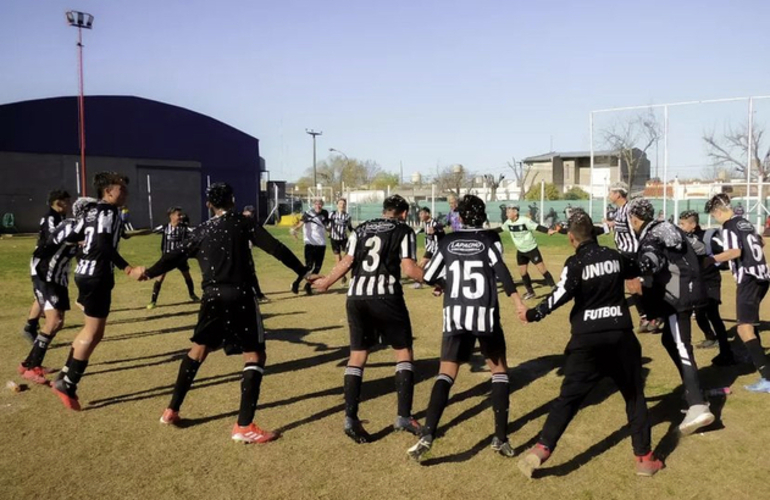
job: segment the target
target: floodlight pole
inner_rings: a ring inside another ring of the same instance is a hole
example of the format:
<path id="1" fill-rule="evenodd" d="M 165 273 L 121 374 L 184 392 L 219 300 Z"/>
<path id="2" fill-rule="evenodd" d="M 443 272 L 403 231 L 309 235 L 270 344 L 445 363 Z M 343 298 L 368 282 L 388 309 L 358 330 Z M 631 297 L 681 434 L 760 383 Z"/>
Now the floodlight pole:
<path id="1" fill-rule="evenodd" d="M 663 182 L 663 215 L 665 220 L 667 216 L 667 188 L 668 174 L 669 154 L 668 143 L 669 121 L 668 105 L 664 105 L 664 159 Z"/>
<path id="2" fill-rule="evenodd" d="M 80 191 L 84 197 L 87 192 L 87 183 L 85 151 L 86 147 L 85 133 L 84 87 L 83 53 L 82 32 L 82 28 L 91 29 L 93 21 L 93 16 L 86 13 L 75 11 L 67 11 L 66 16 L 70 26 L 78 28 L 78 43 L 77 41 L 78 53 L 79 83 L 78 110 L 79 132 L 79 144 L 81 160 L 80 177 Z"/>
<path id="3" fill-rule="evenodd" d="M 316 131 L 312 129 L 306 129 L 306 133 L 312 136 L 313 140 L 313 178 L 314 184 L 313 189 L 317 189 L 318 184 L 317 183 L 316 156 L 316 138 L 318 135 L 322 135 L 322 131 Z"/>
<path id="4" fill-rule="evenodd" d="M 592 218 L 593 216 L 593 200 L 594 196 L 593 189 L 594 160 L 594 142 L 593 138 L 594 130 L 594 115 L 593 111 L 589 113 L 589 127 L 590 149 L 590 157 L 589 178 L 590 186 L 589 193 L 590 191 L 589 202 L 589 213 Z M 603 193 L 603 196 L 606 197 L 608 193 Z M 542 215 L 541 218 L 542 221 Z"/>

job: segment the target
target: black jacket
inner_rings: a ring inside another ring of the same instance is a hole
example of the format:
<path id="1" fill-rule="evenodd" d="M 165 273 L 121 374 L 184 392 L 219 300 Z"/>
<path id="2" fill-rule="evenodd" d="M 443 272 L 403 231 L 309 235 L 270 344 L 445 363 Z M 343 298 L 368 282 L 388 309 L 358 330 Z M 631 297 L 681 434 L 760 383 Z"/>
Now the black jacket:
<path id="1" fill-rule="evenodd" d="M 527 312 L 527 321 L 539 321 L 559 307 L 574 298 L 574 305 L 570 313 L 571 331 L 573 335 L 578 335 L 611 331 L 632 330 L 632 322 L 625 296 L 625 279 L 636 275 L 635 270 L 628 268 L 619 252 L 600 245 L 593 240 L 582 243 L 577 249 L 575 255 L 569 257 L 566 261 L 555 291 L 534 308 Z"/>

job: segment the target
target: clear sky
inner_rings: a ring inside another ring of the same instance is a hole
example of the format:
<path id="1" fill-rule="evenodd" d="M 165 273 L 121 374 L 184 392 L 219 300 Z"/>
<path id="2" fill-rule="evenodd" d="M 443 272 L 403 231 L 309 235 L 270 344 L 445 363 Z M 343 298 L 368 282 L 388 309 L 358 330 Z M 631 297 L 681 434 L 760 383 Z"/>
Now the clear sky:
<path id="1" fill-rule="evenodd" d="M 323 130 L 317 146 L 322 159 L 332 146 L 351 157 L 370 159 L 397 173 L 401 161 L 406 176 L 417 171 L 430 175 L 440 165 L 460 163 L 477 172 L 503 172 L 507 160 L 558 150 L 589 149 L 588 112 L 593 109 L 684 100 L 770 94 L 770 0 L 529 1 L 391 0 L 387 2 L 282 0 L 236 1 L 162 0 L 101 1 L 3 0 L 0 5 L 0 103 L 77 93 L 75 29 L 66 26 L 64 11 L 75 8 L 95 15 L 94 30 L 85 33 L 86 93 L 134 95 L 178 105 L 212 116 L 260 139 L 261 152 L 274 179 L 296 180 L 312 162 L 312 143 L 304 128 Z M 697 175 L 705 158 L 701 133 L 746 121 L 746 103 L 671 110 L 671 165 L 674 173 Z M 757 124 L 770 123 L 769 100 L 757 104 Z M 597 117 L 598 130 L 617 117 Z"/>

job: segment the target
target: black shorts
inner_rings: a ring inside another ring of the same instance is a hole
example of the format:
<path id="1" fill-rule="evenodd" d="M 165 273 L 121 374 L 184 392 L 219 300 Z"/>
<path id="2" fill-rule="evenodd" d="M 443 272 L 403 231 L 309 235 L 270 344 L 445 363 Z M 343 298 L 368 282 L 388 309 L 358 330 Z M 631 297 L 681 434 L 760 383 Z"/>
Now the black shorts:
<path id="1" fill-rule="evenodd" d="M 356 351 L 369 350 L 380 343 L 391 346 L 395 349 L 411 348 L 413 341 L 412 329 L 409 314 L 403 296 L 380 299 L 348 299 L 346 307 L 348 321 L 350 329 L 350 349 Z"/>
<path id="2" fill-rule="evenodd" d="M 114 286 L 114 278 L 110 273 L 109 277 L 98 278 L 92 277 L 75 277 L 75 281 L 79 291 L 78 302 L 84 309 L 84 315 L 95 318 L 107 318 L 109 314 L 111 305 L 111 293 Z"/>
<path id="3" fill-rule="evenodd" d="M 68 292 L 68 288 L 64 286 L 54 283 L 45 281 L 38 276 L 33 276 L 32 281 L 34 294 L 37 301 L 43 311 L 53 310 L 66 311 L 70 310 L 70 304 Z"/>
<path id="4" fill-rule="evenodd" d="M 331 248 L 334 255 L 339 255 L 345 252 L 347 243 L 347 240 L 341 240 L 331 239 Z"/>
<path id="5" fill-rule="evenodd" d="M 759 315 L 760 303 L 767 293 L 770 282 L 766 281 L 760 281 L 753 277 L 746 275 L 741 282 L 737 286 L 736 300 L 737 324 L 750 324 L 755 325 L 759 324 Z"/>
<path id="6" fill-rule="evenodd" d="M 469 361 L 475 346 L 477 339 L 479 343 L 481 352 L 486 359 L 501 360 L 506 359 L 506 344 L 504 335 L 501 329 L 497 328 L 492 334 L 480 335 L 466 331 L 461 333 L 455 332 L 449 336 L 445 335 L 442 340 L 441 355 L 441 361 L 445 361 L 459 363 L 464 363 Z"/>
<path id="7" fill-rule="evenodd" d="M 204 290 L 197 324 L 190 340 L 195 343 L 213 349 L 224 347 L 227 355 L 247 352 L 265 352 L 265 331 L 255 292 L 252 287 L 218 286 L 210 286 Z"/>
<path id="8" fill-rule="evenodd" d="M 517 251 L 516 259 L 519 266 L 526 265 L 530 262 L 534 264 L 538 264 L 544 261 L 538 247 L 532 250 L 527 252 Z"/>
<path id="9" fill-rule="evenodd" d="M 190 267 L 187 260 L 185 260 L 177 266 L 177 269 L 181 272 L 189 272 L 190 268 Z"/>

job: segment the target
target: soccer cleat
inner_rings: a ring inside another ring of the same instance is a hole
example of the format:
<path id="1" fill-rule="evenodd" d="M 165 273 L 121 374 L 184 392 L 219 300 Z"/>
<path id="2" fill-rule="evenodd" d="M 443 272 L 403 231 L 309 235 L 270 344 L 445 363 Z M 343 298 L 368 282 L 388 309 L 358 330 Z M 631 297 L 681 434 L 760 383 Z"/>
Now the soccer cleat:
<path id="1" fill-rule="evenodd" d="M 156 306 L 156 302 L 150 302 L 146 307 L 146 309 L 151 310 L 155 308 Z"/>
<path id="2" fill-rule="evenodd" d="M 189 294 L 189 298 L 191 302 L 200 302 L 200 298 L 195 294 L 194 293 L 190 295 Z"/>
<path id="3" fill-rule="evenodd" d="M 262 294 L 258 295 L 257 295 L 256 299 L 257 297 L 258 302 L 262 303 L 266 303 L 270 302 L 270 300 L 266 295 Z"/>
<path id="4" fill-rule="evenodd" d="M 23 361 L 22 363 L 19 364 L 17 368 L 17 372 L 19 375 L 23 375 L 28 369 L 28 367 L 24 365 Z"/>
<path id="5" fill-rule="evenodd" d="M 45 377 L 45 373 L 41 367 L 35 367 L 28 369 L 22 374 L 22 378 L 23 378 L 37 384 L 44 385 L 49 385 L 49 380 Z"/>
<path id="6" fill-rule="evenodd" d="M 371 438 L 370 434 L 364 429 L 361 421 L 349 417 L 345 417 L 344 430 L 345 434 L 358 444 L 363 444 L 369 442 Z"/>
<path id="7" fill-rule="evenodd" d="M 525 453 L 519 460 L 517 465 L 521 472 L 528 478 L 532 478 L 534 471 L 540 468 L 545 461 L 549 458 L 551 453 L 549 449 L 540 443 L 538 443 Z"/>
<path id="8" fill-rule="evenodd" d="M 421 433 L 422 427 L 413 417 L 404 417 L 398 416 L 395 421 L 394 426 L 395 431 L 405 431 L 417 436 Z"/>
<path id="9" fill-rule="evenodd" d="M 422 284 L 423 283 L 417 282 L 413 284 L 412 288 L 415 289 L 421 289 L 423 287 Z"/>
<path id="10" fill-rule="evenodd" d="M 749 385 L 744 386 L 746 390 L 755 393 L 770 393 L 770 380 L 764 378 L 760 378 L 756 383 Z"/>
<path id="11" fill-rule="evenodd" d="M 696 348 L 701 349 L 707 349 L 714 348 L 718 347 L 718 343 L 717 340 L 706 339 L 695 346 Z"/>
<path id="12" fill-rule="evenodd" d="M 516 454 L 514 450 L 509 444 L 508 440 L 503 441 L 496 437 L 493 437 L 491 445 L 491 449 L 495 452 L 505 457 L 512 457 Z"/>
<path id="13" fill-rule="evenodd" d="M 689 407 L 682 422 L 679 426 L 679 431 L 682 436 L 686 436 L 695 432 L 701 428 L 709 425 L 714 422 L 715 416 L 710 412 L 708 404 L 697 404 Z"/>
<path id="14" fill-rule="evenodd" d="M 635 471 L 636 475 L 644 477 L 651 477 L 666 466 L 661 461 L 653 456 L 652 452 L 648 452 L 645 456 L 635 456 Z"/>
<path id="15" fill-rule="evenodd" d="M 443 289 L 439 286 L 435 286 L 432 293 L 434 297 L 440 297 L 443 293 Z"/>
<path id="16" fill-rule="evenodd" d="M 305 284 L 304 287 L 305 294 L 309 296 L 313 294 L 312 291 L 312 284 L 308 282 L 308 283 Z"/>
<path id="17" fill-rule="evenodd" d="M 80 411 L 81 409 L 78 397 L 74 393 L 74 391 L 69 391 L 64 380 L 58 379 L 51 384 L 52 391 L 57 395 L 66 408 L 76 411 Z"/>
<path id="18" fill-rule="evenodd" d="M 159 420 L 161 424 L 170 425 L 177 425 L 181 421 L 181 417 L 179 415 L 178 411 L 175 411 L 169 408 L 167 408 L 163 413 Z"/>
<path id="19" fill-rule="evenodd" d="M 734 357 L 732 353 L 726 353 L 722 352 L 714 357 L 711 361 L 713 365 L 720 366 L 731 366 L 737 364 L 737 362 Z"/>
<path id="20" fill-rule="evenodd" d="M 428 456 L 432 446 L 432 438 L 429 436 L 422 436 L 418 441 L 418 442 L 407 450 L 407 455 L 413 460 L 419 462 Z"/>
<path id="21" fill-rule="evenodd" d="M 299 293 L 299 288 L 300 280 L 296 280 L 298 281 L 293 282 L 291 286 L 291 292 L 296 295 L 297 294 Z"/>
<path id="22" fill-rule="evenodd" d="M 280 437 L 278 433 L 261 429 L 256 424 L 252 423 L 245 427 L 241 427 L 236 423 L 233 428 L 232 435 L 232 439 L 238 442 L 242 442 L 246 444 L 260 443 L 266 443 L 274 440 Z"/>
<path id="23" fill-rule="evenodd" d="M 522 297 L 523 300 L 529 300 L 535 298 L 536 296 L 534 292 L 535 291 L 527 291 Z"/>
<path id="24" fill-rule="evenodd" d="M 30 344 L 34 343 L 37 336 L 37 329 L 28 325 L 25 325 L 21 333 L 21 334 Z"/>

